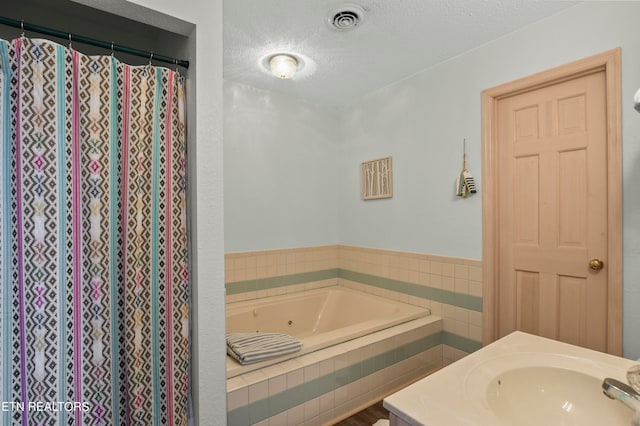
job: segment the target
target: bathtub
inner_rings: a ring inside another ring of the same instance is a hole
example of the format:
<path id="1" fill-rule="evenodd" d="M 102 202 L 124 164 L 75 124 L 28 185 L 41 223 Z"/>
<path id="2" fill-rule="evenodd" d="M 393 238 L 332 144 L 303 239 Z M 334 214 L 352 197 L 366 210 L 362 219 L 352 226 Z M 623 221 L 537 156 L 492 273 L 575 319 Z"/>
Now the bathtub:
<path id="1" fill-rule="evenodd" d="M 227 355 L 227 378 L 233 377 L 312 352 L 429 315 L 429 310 L 339 286 L 333 286 L 308 291 L 226 304 L 226 332 L 276 332 L 289 334 L 303 341 L 303 348 L 298 352 L 243 366 Z"/>

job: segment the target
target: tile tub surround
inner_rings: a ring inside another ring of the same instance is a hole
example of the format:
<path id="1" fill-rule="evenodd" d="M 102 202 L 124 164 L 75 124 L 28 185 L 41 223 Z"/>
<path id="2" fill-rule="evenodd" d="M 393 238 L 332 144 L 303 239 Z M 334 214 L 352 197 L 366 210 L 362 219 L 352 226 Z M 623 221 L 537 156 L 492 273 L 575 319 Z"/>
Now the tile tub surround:
<path id="1" fill-rule="evenodd" d="M 228 425 L 312 425 L 331 424 L 442 367 L 443 341 L 446 335 L 442 330 L 442 320 L 434 315 L 402 324 L 325 349 L 239 376 L 227 379 Z"/>
<path id="2" fill-rule="evenodd" d="M 482 323 L 482 264 L 481 260 L 342 245 L 323 246 L 230 253 L 225 254 L 227 303 L 289 293 L 338 284 L 391 299 L 430 309 L 433 315 L 442 317 L 446 340 L 444 344 L 444 363 L 448 364 L 481 347 Z"/>
<path id="3" fill-rule="evenodd" d="M 333 245 L 324 246 L 242 252 L 225 254 L 225 278 L 227 302 L 234 302 L 290 293 L 325 286 L 337 284 L 338 245 Z"/>

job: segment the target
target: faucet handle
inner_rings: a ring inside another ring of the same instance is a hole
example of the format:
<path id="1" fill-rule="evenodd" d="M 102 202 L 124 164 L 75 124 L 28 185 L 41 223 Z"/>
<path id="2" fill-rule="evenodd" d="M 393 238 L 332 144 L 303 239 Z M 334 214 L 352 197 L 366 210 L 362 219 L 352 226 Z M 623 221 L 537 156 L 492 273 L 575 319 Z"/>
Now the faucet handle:
<path id="1" fill-rule="evenodd" d="M 628 382 L 631 386 L 636 392 L 640 393 L 640 363 L 639 365 L 635 365 L 628 369 L 627 374 L 627 378 Z"/>

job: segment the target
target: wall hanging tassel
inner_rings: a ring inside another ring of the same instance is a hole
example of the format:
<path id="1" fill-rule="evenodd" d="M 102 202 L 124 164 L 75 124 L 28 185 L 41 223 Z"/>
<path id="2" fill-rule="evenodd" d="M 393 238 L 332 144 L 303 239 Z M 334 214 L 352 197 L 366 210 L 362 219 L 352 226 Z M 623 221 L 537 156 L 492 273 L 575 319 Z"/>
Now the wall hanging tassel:
<path id="1" fill-rule="evenodd" d="M 469 193 L 477 193 L 475 182 L 473 177 L 467 168 L 466 145 L 466 137 L 463 141 L 463 167 L 457 179 L 456 184 L 456 195 L 461 197 L 466 198 Z"/>

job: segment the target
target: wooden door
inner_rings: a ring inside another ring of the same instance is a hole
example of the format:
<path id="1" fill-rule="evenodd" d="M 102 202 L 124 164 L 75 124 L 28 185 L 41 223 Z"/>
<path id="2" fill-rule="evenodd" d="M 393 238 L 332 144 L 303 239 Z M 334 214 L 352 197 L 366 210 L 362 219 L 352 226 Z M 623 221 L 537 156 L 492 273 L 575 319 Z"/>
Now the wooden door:
<path id="1" fill-rule="evenodd" d="M 515 330 L 519 330 L 602 351 L 617 352 L 621 349 L 610 347 L 610 308 L 616 293 L 610 289 L 622 283 L 609 283 L 610 255 L 618 250 L 610 250 L 610 188 L 608 116 L 607 111 L 607 74 L 604 68 L 598 67 L 552 84 L 540 85 L 495 100 L 495 134 L 496 200 L 494 213 L 497 226 L 496 247 L 494 338 L 499 338 Z M 618 269 L 619 262 L 616 258 L 612 267 Z"/>

